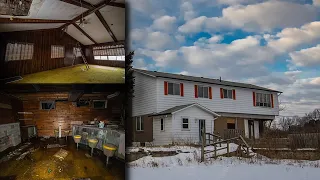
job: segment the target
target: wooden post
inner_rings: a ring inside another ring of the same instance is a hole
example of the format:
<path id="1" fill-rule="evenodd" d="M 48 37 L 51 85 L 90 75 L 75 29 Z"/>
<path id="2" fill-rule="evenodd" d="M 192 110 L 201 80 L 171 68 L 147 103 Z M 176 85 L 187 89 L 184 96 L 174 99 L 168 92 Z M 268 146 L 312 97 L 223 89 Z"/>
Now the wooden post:
<path id="1" fill-rule="evenodd" d="M 202 131 L 202 140 L 201 155 L 201 162 L 204 162 L 204 149 L 206 140 L 205 133 L 205 128 L 203 128 Z"/>
<path id="2" fill-rule="evenodd" d="M 227 141 L 227 157 L 229 157 L 229 141 Z"/>
<path id="3" fill-rule="evenodd" d="M 217 157 L 217 153 L 216 142 L 214 145 L 214 153 L 215 159 Z"/>
<path id="4" fill-rule="evenodd" d="M 220 144 L 219 142 L 220 147 L 222 147 L 221 142 L 221 138 L 219 136 L 219 138 Z"/>

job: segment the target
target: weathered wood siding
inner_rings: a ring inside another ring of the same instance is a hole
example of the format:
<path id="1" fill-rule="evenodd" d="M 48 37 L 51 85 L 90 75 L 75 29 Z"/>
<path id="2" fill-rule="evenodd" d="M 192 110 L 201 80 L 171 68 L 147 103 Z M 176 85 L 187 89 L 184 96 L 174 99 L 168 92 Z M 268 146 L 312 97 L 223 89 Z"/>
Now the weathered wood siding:
<path id="1" fill-rule="evenodd" d="M 26 31 L 12 32 L 0 33 L 2 39 L 0 43 L 0 57 L 1 77 L 8 77 L 33 73 L 53 69 L 60 68 L 66 66 L 71 66 L 73 59 L 73 47 L 75 47 L 77 41 L 67 34 L 62 31 L 58 29 L 52 29 L 48 30 L 40 30 Z M 21 60 L 5 62 L 5 58 L 6 46 L 8 42 L 34 43 L 34 48 L 33 59 L 29 60 Z M 51 45 L 61 45 L 65 47 L 65 58 L 59 58 L 51 59 Z M 79 57 L 77 63 L 81 63 L 80 59 Z"/>
<path id="2" fill-rule="evenodd" d="M 11 97 L 7 95 L 0 94 L 0 104 L 4 105 L 0 107 L 0 125 L 3 124 L 5 124 L 19 122 L 17 114 L 17 112 L 22 111 L 22 102 L 18 99 Z"/>

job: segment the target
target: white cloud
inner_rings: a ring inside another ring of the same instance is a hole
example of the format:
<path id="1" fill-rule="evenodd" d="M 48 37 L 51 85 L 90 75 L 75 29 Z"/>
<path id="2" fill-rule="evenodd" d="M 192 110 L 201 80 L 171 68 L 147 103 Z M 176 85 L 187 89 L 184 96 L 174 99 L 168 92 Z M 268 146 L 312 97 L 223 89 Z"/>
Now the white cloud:
<path id="1" fill-rule="evenodd" d="M 302 49 L 302 50 L 289 53 L 292 63 L 293 63 L 297 66 L 309 66 L 307 67 L 316 66 L 320 66 L 320 44 L 317 46 L 305 49 Z"/>
<path id="2" fill-rule="evenodd" d="M 296 70 L 294 71 L 286 71 L 284 74 L 288 76 L 295 77 L 297 75 L 301 74 L 302 72 L 303 71 Z"/>
<path id="3" fill-rule="evenodd" d="M 186 1 L 187 2 L 183 2 L 180 8 L 181 8 L 181 10 L 183 14 L 184 20 L 189 20 L 195 17 L 196 16 L 196 12 L 194 11 L 193 6 L 191 3 Z"/>
<path id="4" fill-rule="evenodd" d="M 315 85 L 320 85 L 320 77 L 319 77 L 312 79 L 310 82 L 310 84 Z"/>
<path id="5" fill-rule="evenodd" d="M 159 67 L 174 66 L 178 61 L 178 51 L 174 50 L 159 51 L 155 51 L 143 49 L 139 49 L 136 51 L 141 54 L 152 58 L 156 63 L 155 65 Z"/>
<path id="6" fill-rule="evenodd" d="M 175 38 L 178 42 L 182 43 L 185 42 L 185 37 L 183 35 L 179 35 L 179 34 L 175 36 Z"/>
<path id="7" fill-rule="evenodd" d="M 237 29 L 241 29 L 252 32 L 271 31 L 276 28 L 280 28 L 293 27 L 300 26 L 308 22 L 315 20 L 317 16 L 317 10 L 314 6 L 305 4 L 305 5 L 287 2 L 279 1 L 269 1 L 260 3 L 248 5 L 236 5 L 227 7 L 222 10 L 222 17 L 213 17 L 209 18 L 205 16 L 198 17 L 186 22 L 185 24 L 179 27 L 179 31 L 185 33 L 193 33 L 203 31 L 209 31 L 211 32 L 218 31 L 225 28 Z"/>
<path id="8" fill-rule="evenodd" d="M 162 16 L 154 20 L 153 25 L 151 27 L 157 30 L 171 31 L 175 28 L 176 24 L 176 17 L 170 16 L 164 15 L 166 16 Z"/>
<path id="9" fill-rule="evenodd" d="M 319 41 L 320 39 L 320 21 L 314 21 L 316 22 L 311 22 L 302 26 L 299 28 L 286 28 L 271 38 L 267 40 L 268 42 L 268 46 L 280 52 L 285 52 L 291 50 L 300 45 Z"/>
<path id="10" fill-rule="evenodd" d="M 230 5 L 245 4 L 255 3 L 263 0 L 217 0 L 217 1 L 219 4 Z"/>
<path id="11" fill-rule="evenodd" d="M 139 58 L 138 59 L 134 59 L 133 64 L 135 68 L 142 69 L 148 69 L 146 64 L 144 60 L 145 59 Z"/>
<path id="12" fill-rule="evenodd" d="M 316 6 L 320 6 L 320 0 L 313 0 L 313 4 Z"/>

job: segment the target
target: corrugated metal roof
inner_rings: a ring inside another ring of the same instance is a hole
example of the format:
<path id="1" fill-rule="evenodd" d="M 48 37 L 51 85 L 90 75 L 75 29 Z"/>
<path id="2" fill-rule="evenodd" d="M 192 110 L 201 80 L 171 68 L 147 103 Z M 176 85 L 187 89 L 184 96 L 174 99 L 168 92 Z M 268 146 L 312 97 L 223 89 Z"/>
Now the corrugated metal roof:
<path id="1" fill-rule="evenodd" d="M 258 86 L 250 84 L 244 83 L 234 82 L 221 80 L 221 81 L 218 79 L 213 79 L 202 77 L 189 76 L 185 75 L 176 74 L 161 72 L 155 71 L 151 71 L 139 69 L 134 69 L 134 71 L 150 75 L 156 77 L 168 78 L 175 79 L 190 81 L 197 82 L 207 83 L 220 85 L 227 86 L 237 87 L 253 89 L 268 91 L 282 93 L 281 91 L 274 90 Z"/>

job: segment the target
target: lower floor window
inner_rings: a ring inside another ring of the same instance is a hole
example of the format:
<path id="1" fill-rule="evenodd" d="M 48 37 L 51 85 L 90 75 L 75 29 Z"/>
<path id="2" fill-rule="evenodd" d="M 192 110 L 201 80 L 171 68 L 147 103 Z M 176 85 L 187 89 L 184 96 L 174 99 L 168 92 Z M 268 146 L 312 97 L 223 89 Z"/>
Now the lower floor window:
<path id="1" fill-rule="evenodd" d="M 235 123 L 227 123 L 227 129 L 235 129 Z"/>
<path id="2" fill-rule="evenodd" d="M 164 131 L 164 119 L 161 119 L 160 122 L 161 126 L 160 124 L 161 128 L 161 131 Z"/>
<path id="3" fill-rule="evenodd" d="M 183 118 L 182 121 L 182 129 L 189 129 L 189 122 L 188 118 Z"/>
<path id="4" fill-rule="evenodd" d="M 143 131 L 144 129 L 144 124 L 143 119 L 140 115 L 139 117 L 136 117 L 136 131 Z"/>

